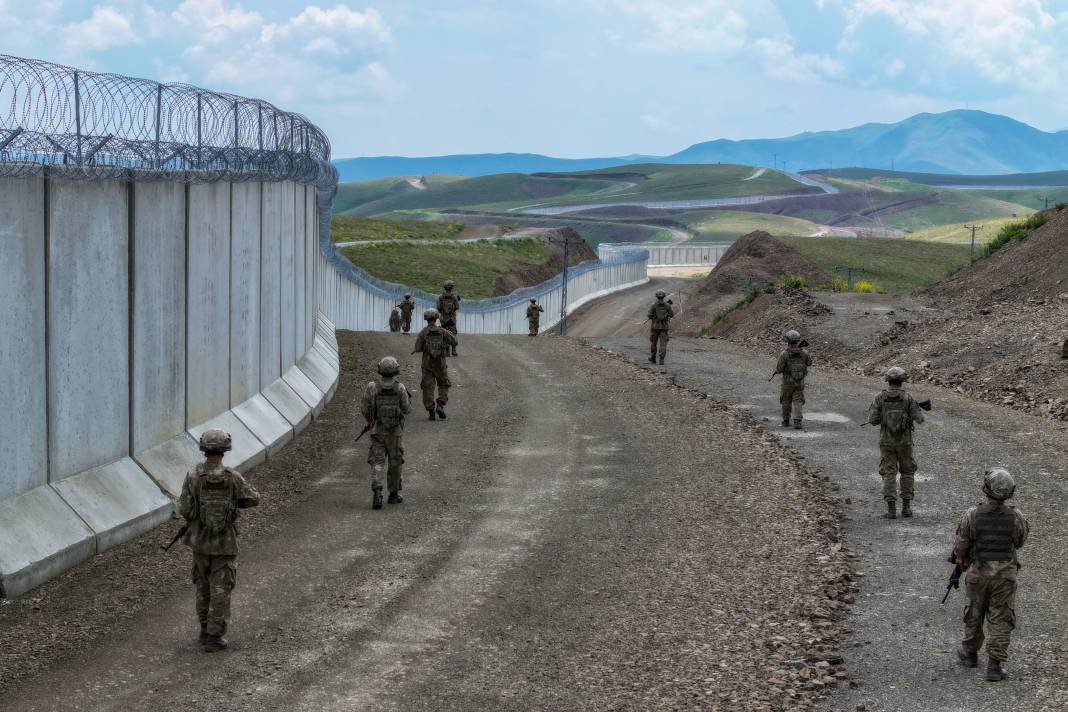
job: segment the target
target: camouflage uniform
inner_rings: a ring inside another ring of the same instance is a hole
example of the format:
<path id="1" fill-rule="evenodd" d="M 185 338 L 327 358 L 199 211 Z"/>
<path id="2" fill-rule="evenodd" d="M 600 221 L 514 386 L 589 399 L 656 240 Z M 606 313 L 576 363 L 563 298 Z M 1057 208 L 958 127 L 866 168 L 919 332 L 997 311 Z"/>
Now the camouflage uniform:
<path id="1" fill-rule="evenodd" d="M 389 320 L 389 332 L 396 333 L 400 332 L 402 320 L 399 308 L 395 307 L 391 312 Z"/>
<path id="2" fill-rule="evenodd" d="M 924 422 L 924 414 L 917 401 L 900 386 L 892 385 L 878 395 L 870 407 L 868 415 L 868 424 L 880 426 L 880 449 L 881 457 L 879 471 L 883 481 L 883 498 L 888 503 L 897 501 L 897 475 L 900 470 L 900 496 L 903 501 L 912 501 L 914 493 L 914 477 L 917 467 L 913 455 L 913 430 L 915 424 Z"/>
<path id="3" fill-rule="evenodd" d="M 780 397 L 781 412 L 783 425 L 787 425 L 792 418 L 794 426 L 800 426 L 803 419 L 803 407 L 805 403 L 805 380 L 808 370 L 812 363 L 812 357 L 807 350 L 796 344 L 792 344 L 780 353 L 774 374 L 782 374 Z"/>
<path id="4" fill-rule="evenodd" d="M 420 386 L 422 393 L 422 401 L 424 407 L 432 416 L 438 407 L 444 408 L 448 401 L 448 395 L 451 384 L 446 363 L 449 350 L 457 345 L 457 338 L 444 328 L 431 323 L 418 334 L 414 348 L 414 352 L 422 353 Z M 435 386 L 438 394 L 435 399 Z M 430 351 L 440 352 L 435 354 Z"/>
<path id="5" fill-rule="evenodd" d="M 412 316 L 415 309 L 416 305 L 409 296 L 405 296 L 405 298 L 395 307 L 401 311 L 402 327 L 404 333 L 410 333 Z"/>
<path id="6" fill-rule="evenodd" d="M 528 321 L 529 332 L 529 336 L 537 336 L 540 329 L 540 316 L 545 310 L 539 305 L 532 301 L 528 306 L 526 310 L 526 317 Z"/>
<path id="7" fill-rule="evenodd" d="M 193 550 L 192 578 L 196 588 L 196 610 L 201 629 L 201 642 L 206 642 L 206 637 L 220 639 L 226 632 L 231 610 L 231 593 L 236 584 L 237 532 L 238 509 L 258 506 L 261 496 L 239 473 L 217 461 L 209 461 L 197 465 L 195 469 L 187 474 L 178 503 L 178 513 L 188 521 L 189 529 L 182 542 Z M 218 517 L 219 511 L 225 513 L 223 520 Z M 222 521 L 222 528 L 211 523 Z"/>
<path id="8" fill-rule="evenodd" d="M 445 292 L 440 295 L 437 301 L 437 309 L 440 315 L 441 323 L 445 330 L 446 330 L 454 336 L 458 335 L 458 312 L 460 308 L 461 297 L 455 294 L 452 287 L 446 287 Z M 451 347 L 451 353 L 453 356 L 457 355 L 456 342 Z"/>
<path id="9" fill-rule="evenodd" d="M 987 494 L 987 503 L 972 507 L 964 514 L 957 528 L 954 550 L 961 568 L 965 570 L 968 602 L 964 612 L 964 637 L 958 653 L 962 663 L 974 667 L 977 663 L 977 655 L 985 640 L 990 663 L 987 673 L 987 680 L 994 681 L 1004 678 L 1000 663 L 1007 659 L 1011 633 L 1016 623 L 1014 604 L 1017 573 L 1020 567 L 1016 551 L 1024 545 L 1030 532 L 1028 522 L 1021 512 L 1004 501 L 1013 495 L 1015 484 L 1008 472 L 997 469 L 987 472 L 984 478 L 984 490 Z M 984 620 L 986 624 L 986 633 L 984 637 Z"/>
<path id="10" fill-rule="evenodd" d="M 650 321 L 650 362 L 654 362 L 659 354 L 659 363 L 663 365 L 666 354 L 669 337 L 670 319 L 677 315 L 670 300 L 664 301 L 663 292 L 658 292 L 656 301 L 650 307 L 647 314 L 648 321 Z"/>
<path id="11" fill-rule="evenodd" d="M 402 490 L 402 466 L 404 462 L 403 436 L 404 416 L 410 413 L 410 398 L 406 388 L 402 383 L 389 378 L 380 383 L 368 382 L 362 404 L 362 412 L 366 422 L 374 425 L 371 432 L 368 459 L 370 468 L 372 490 L 381 490 L 383 486 L 383 473 L 387 473 L 388 490 L 392 495 Z"/>

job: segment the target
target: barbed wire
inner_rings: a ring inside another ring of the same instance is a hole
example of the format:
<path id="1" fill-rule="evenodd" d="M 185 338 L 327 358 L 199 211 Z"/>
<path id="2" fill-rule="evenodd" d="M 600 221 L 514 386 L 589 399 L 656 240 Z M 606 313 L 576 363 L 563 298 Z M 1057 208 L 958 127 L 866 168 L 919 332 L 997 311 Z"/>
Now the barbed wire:
<path id="1" fill-rule="evenodd" d="M 126 179 L 140 181 L 169 180 L 192 183 L 222 181 L 292 181 L 319 187 L 321 205 L 334 195 L 338 174 L 330 162 L 330 144 L 325 134 L 304 116 L 280 110 L 266 101 L 206 90 L 185 84 L 157 82 L 114 74 L 89 72 L 43 61 L 0 55 L 0 176 L 19 177 L 39 175 L 46 166 L 58 178 L 91 180 Z"/>

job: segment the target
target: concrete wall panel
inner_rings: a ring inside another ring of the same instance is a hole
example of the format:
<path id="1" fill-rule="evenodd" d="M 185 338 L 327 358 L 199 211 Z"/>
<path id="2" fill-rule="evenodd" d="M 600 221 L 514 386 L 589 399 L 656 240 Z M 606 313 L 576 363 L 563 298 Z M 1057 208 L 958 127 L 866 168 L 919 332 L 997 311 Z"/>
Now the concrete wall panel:
<path id="1" fill-rule="evenodd" d="M 133 186 L 133 232 L 131 236 L 132 301 L 131 306 L 131 452 L 141 452 L 182 433 L 185 428 L 185 340 L 186 330 L 185 307 L 186 284 L 185 213 L 185 186 L 173 183 L 144 183 Z"/>
<path id="2" fill-rule="evenodd" d="M 231 242 L 230 375 L 230 405 L 234 406 L 250 398 L 260 390 L 260 329 L 261 199 L 262 183 L 240 183 L 233 185 Z"/>
<path id="3" fill-rule="evenodd" d="M 295 232 L 293 241 L 294 249 L 295 304 L 294 309 L 294 361 L 307 350 L 305 346 L 305 336 L 307 312 L 306 307 L 307 303 L 305 262 L 306 240 L 305 230 L 306 226 L 306 186 L 295 185 Z"/>
<path id="4" fill-rule="evenodd" d="M 49 283 L 48 332 L 49 382 L 48 386 L 50 482 L 117 460 L 127 453 L 129 445 L 129 417 L 128 212 L 126 184 L 111 182 L 90 183 L 54 180 L 49 188 Z"/>
<path id="5" fill-rule="evenodd" d="M 260 339 L 260 386 L 264 388 L 281 376 L 281 294 L 280 290 L 282 227 L 281 219 L 282 205 L 282 186 L 277 183 L 264 183 L 263 188 L 262 213 L 261 281 Z"/>
<path id="6" fill-rule="evenodd" d="M 0 476 L 0 499 L 18 494 L 47 482 L 47 448 L 43 446 L 43 435 L 47 430 L 45 379 L 46 359 L 45 312 L 46 305 L 44 197 L 44 181 L 39 179 L 21 180 L 0 178 L 0 404 L 0 461 L 6 464 Z"/>
<path id="7" fill-rule="evenodd" d="M 283 372 L 295 363 L 298 356 L 296 337 L 295 261 L 296 219 L 295 184 L 287 182 L 282 184 L 281 235 L 281 352 L 281 368 Z"/>
<path id="8" fill-rule="evenodd" d="M 190 185 L 188 212 L 187 384 L 186 422 L 191 425 L 200 423 L 230 408 L 229 372 L 230 322 L 229 294 L 230 266 L 230 185 L 226 183 Z"/>
<path id="9" fill-rule="evenodd" d="M 307 351 L 311 346 L 314 335 L 316 316 L 318 312 L 317 305 L 317 297 L 318 293 L 315 275 L 317 258 L 320 253 L 318 243 L 318 212 L 315 188 L 310 186 L 306 188 L 305 199 L 306 206 L 305 217 L 305 279 L 306 291 L 305 318 L 302 351 Z"/>

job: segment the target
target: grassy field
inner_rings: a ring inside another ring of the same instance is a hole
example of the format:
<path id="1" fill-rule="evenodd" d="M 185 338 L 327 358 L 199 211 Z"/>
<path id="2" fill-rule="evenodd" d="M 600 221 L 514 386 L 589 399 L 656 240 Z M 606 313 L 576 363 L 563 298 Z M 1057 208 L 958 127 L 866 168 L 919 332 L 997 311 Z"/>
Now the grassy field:
<path id="1" fill-rule="evenodd" d="M 352 262 L 376 277 L 436 293 L 446 279 L 454 279 L 462 296 L 473 299 L 492 296 L 497 278 L 501 275 L 517 269 L 546 264 L 553 256 L 544 241 L 531 239 L 496 242 L 457 243 L 445 242 L 439 245 L 382 244 L 341 248 L 342 254 Z"/>
<path id="2" fill-rule="evenodd" d="M 715 210 L 717 211 L 697 211 L 681 215 L 676 218 L 699 233 L 691 242 L 732 242 L 740 237 L 756 230 L 763 230 L 774 236 L 787 236 L 810 235 L 819 229 L 815 223 L 800 219 L 771 214 Z"/>
<path id="3" fill-rule="evenodd" d="M 1023 206 L 999 200 L 969 191 L 940 191 L 937 202 L 908 210 L 885 215 L 878 222 L 887 227 L 914 232 L 938 226 L 978 220 L 1011 217 L 1015 215 L 1027 215 L 1030 211 Z"/>
<path id="4" fill-rule="evenodd" d="M 1009 217 L 944 225 L 918 231 L 910 234 L 908 239 L 963 244 L 970 244 L 972 231 L 964 226 L 978 223 L 984 227 L 976 232 L 976 244 L 985 243 L 997 235 L 1003 226 L 1019 221 L 1021 219 Z"/>
<path id="5" fill-rule="evenodd" d="M 1005 190 L 981 190 L 976 192 L 987 197 L 1020 205 L 1030 210 L 1037 210 L 1046 209 L 1046 198 L 1049 198 L 1049 207 L 1052 208 L 1055 204 L 1068 201 L 1068 188 L 1055 188 L 1049 189 Z"/>
<path id="6" fill-rule="evenodd" d="M 961 185 L 980 186 L 1045 186 L 1049 185 L 1068 186 L 1068 171 L 1057 171 L 1053 172 L 979 176 L 974 175 L 938 174 L 897 171 L 863 168 L 847 168 L 822 171 L 825 176 L 851 180 L 860 180 L 864 181 L 873 179 L 900 180 L 932 186 Z"/>
<path id="7" fill-rule="evenodd" d="M 848 267 L 862 271 L 854 277 L 872 282 L 880 292 L 906 293 L 929 285 L 966 265 L 970 259 L 967 246 L 912 240 L 866 238 L 861 239 L 823 237 L 819 238 L 788 237 L 780 239 L 835 276 L 843 275 L 842 269 Z"/>
<path id="8" fill-rule="evenodd" d="M 429 175 L 419 179 L 414 186 L 407 178 L 393 177 L 360 182 L 340 183 L 333 207 L 336 214 L 344 214 L 361 205 L 393 196 L 420 192 L 424 189 L 415 186 L 425 184 L 428 188 L 467 179 L 463 176 Z"/>
<path id="9" fill-rule="evenodd" d="M 758 177 L 753 178 L 760 170 L 750 166 L 722 164 L 675 165 L 653 164 L 638 164 L 581 173 L 559 174 L 554 175 L 618 181 L 629 184 L 626 189 L 615 193 L 621 202 L 663 201 L 720 198 L 779 193 L 799 189 L 803 186 L 779 171 L 767 170 Z M 552 204 L 575 202 L 570 196 L 563 200 L 552 200 Z"/>
<path id="10" fill-rule="evenodd" d="M 331 225 L 331 238 L 333 242 L 341 242 L 387 240 L 422 240 L 451 239 L 457 237 L 465 227 L 461 222 L 432 222 L 416 220 L 384 220 L 345 215 L 338 215 L 333 218 Z"/>

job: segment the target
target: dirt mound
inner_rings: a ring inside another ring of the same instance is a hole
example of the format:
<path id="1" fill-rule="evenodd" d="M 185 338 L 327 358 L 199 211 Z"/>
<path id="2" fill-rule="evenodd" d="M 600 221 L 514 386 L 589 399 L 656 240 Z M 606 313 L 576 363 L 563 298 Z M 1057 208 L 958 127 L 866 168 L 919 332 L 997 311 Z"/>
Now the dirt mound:
<path id="1" fill-rule="evenodd" d="M 494 289 L 494 296 L 501 296 L 509 294 L 517 289 L 537 285 L 561 273 L 564 264 L 562 244 L 551 241 L 550 245 L 553 255 L 550 261 L 544 264 L 510 272 L 499 277 L 496 281 Z M 579 233 L 571 228 L 560 228 L 544 231 L 540 236 L 557 240 L 566 238 L 570 241 L 569 264 L 573 266 L 591 260 L 597 260 L 598 256 Z"/>
<path id="2" fill-rule="evenodd" d="M 829 283 L 832 279 L 824 270 L 792 248 L 763 231 L 755 231 L 744 236 L 730 246 L 716 266 L 700 284 L 696 290 L 698 294 L 722 294 L 745 289 L 753 285 L 762 285 L 780 280 L 788 274 L 801 276 L 813 284 Z"/>
<path id="3" fill-rule="evenodd" d="M 804 290 L 788 289 L 772 294 L 764 294 L 747 306 L 730 313 L 710 329 L 709 336 L 722 337 L 738 343 L 742 343 L 761 351 L 774 353 L 782 348 L 782 333 L 788 329 L 797 329 L 809 340 L 813 327 L 829 318 L 833 311 Z"/>

